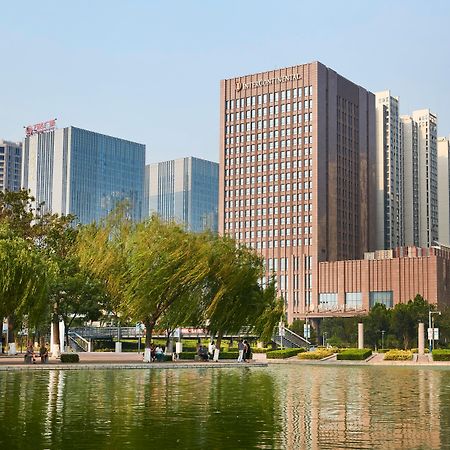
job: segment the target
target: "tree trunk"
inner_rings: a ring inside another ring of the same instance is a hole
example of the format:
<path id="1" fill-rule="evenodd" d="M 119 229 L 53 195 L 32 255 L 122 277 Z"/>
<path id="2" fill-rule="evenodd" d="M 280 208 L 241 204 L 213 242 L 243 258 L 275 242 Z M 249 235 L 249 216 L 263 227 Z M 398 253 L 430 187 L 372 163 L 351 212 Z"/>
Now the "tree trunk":
<path id="1" fill-rule="evenodd" d="M 8 319 L 8 344 L 15 343 L 15 331 L 14 327 L 15 323 L 15 319 L 13 315 L 9 315 L 7 319 Z"/>
<path id="2" fill-rule="evenodd" d="M 51 345 L 51 349 L 52 357 L 57 358 L 59 357 L 61 352 L 60 343 L 59 321 L 59 317 L 56 311 L 55 311 L 54 311 L 52 318 L 52 323 L 53 339 Z M 56 306 L 55 304 L 55 309 L 56 310 Z"/>
<path id="3" fill-rule="evenodd" d="M 9 347 L 8 353 L 9 355 L 13 355 L 17 354 L 17 352 L 15 340 L 15 318 L 13 315 L 9 315 L 7 319 L 8 319 L 8 341 L 7 343 Z"/>
<path id="4" fill-rule="evenodd" d="M 213 359 L 214 361 L 218 361 L 220 352 L 221 342 L 223 337 L 223 333 L 222 331 L 218 333 L 218 336 L 215 347 L 216 347 L 214 353 Z"/>

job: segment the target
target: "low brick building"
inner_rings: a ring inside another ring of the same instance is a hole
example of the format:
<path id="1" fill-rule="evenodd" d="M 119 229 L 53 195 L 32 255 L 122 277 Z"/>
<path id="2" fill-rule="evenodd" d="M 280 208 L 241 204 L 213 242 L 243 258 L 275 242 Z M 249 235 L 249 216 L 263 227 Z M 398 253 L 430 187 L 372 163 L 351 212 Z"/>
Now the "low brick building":
<path id="1" fill-rule="evenodd" d="M 366 253 L 363 260 L 350 260 L 319 263 L 318 274 L 319 294 L 304 317 L 317 318 L 338 316 L 345 317 L 366 314 L 374 304 L 381 303 L 392 308 L 395 304 L 406 302 L 419 294 L 429 302 L 442 307 L 450 305 L 450 248 L 443 247 L 420 248 L 416 247 L 402 247 L 391 250 L 386 250 Z"/>

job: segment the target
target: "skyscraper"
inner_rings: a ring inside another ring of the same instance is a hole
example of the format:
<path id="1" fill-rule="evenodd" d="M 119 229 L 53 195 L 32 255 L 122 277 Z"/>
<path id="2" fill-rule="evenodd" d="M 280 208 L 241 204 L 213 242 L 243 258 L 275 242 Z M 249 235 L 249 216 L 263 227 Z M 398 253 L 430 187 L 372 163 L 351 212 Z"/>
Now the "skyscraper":
<path id="1" fill-rule="evenodd" d="M 3 140 L 0 140 L 0 190 L 18 191 L 20 188 L 21 172 L 22 150 L 22 144 Z"/>
<path id="2" fill-rule="evenodd" d="M 399 98 L 392 96 L 389 90 L 375 93 L 376 119 L 376 132 L 377 154 L 376 172 L 377 186 L 376 191 L 377 201 L 376 205 L 377 211 L 377 241 L 376 245 L 377 249 L 390 249 L 403 245 L 404 239 L 403 210 L 403 156 L 400 135 Z"/>
<path id="3" fill-rule="evenodd" d="M 404 211 L 405 233 L 405 245 L 413 245 L 421 247 L 430 247 L 438 238 L 439 233 L 438 226 L 437 156 L 437 117 L 427 109 L 414 111 L 411 116 L 401 116 L 401 138 L 404 156 Z"/>
<path id="4" fill-rule="evenodd" d="M 318 262 L 361 258 L 364 252 L 375 247 L 375 157 L 375 96 L 318 62 L 306 64 L 223 80 L 221 84 L 221 132 L 219 208 L 219 232 L 233 237 L 261 253 L 266 263 L 266 279 L 275 273 L 278 287 L 284 298 L 289 321 L 306 315 L 330 301 L 327 296 L 319 293 Z"/>
<path id="5" fill-rule="evenodd" d="M 146 210 L 148 215 L 155 213 L 167 221 L 174 220 L 182 224 L 191 231 L 199 232 L 208 229 L 217 233 L 218 183 L 218 173 L 219 167 L 217 163 L 192 157 L 178 159 L 147 165 L 145 175 L 145 194 Z"/>
<path id="6" fill-rule="evenodd" d="M 439 228 L 439 242 L 447 246 L 450 246 L 450 170 L 449 166 L 450 148 L 450 142 L 448 138 L 442 137 L 437 139 L 438 167 L 438 206 Z"/>
<path id="7" fill-rule="evenodd" d="M 30 189 L 38 204 L 45 201 L 44 210 L 60 214 L 75 214 L 80 223 L 88 223 L 99 220 L 110 212 L 122 199 L 130 202 L 130 215 L 135 220 L 141 220 L 142 215 L 145 159 L 145 145 L 73 127 L 54 129 L 54 125 L 49 128 L 42 126 L 31 127 L 24 142 L 22 177 L 23 188 Z"/>

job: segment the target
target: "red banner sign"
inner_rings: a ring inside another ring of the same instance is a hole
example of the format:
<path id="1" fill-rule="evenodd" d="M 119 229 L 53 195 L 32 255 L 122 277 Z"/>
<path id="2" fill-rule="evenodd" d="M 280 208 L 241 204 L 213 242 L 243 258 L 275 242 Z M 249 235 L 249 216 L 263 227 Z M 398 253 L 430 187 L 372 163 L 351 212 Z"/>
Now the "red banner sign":
<path id="1" fill-rule="evenodd" d="M 30 136 L 36 134 L 47 132 L 54 130 L 56 127 L 56 119 L 53 119 L 48 121 L 39 123 L 34 125 L 27 126 L 25 127 L 26 131 L 26 136 Z"/>

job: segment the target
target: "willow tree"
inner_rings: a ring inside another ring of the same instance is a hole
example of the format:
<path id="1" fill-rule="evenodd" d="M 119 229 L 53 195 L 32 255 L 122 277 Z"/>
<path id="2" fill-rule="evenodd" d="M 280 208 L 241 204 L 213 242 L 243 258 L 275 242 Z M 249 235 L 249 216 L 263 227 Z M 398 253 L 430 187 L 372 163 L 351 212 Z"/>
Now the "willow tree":
<path id="1" fill-rule="evenodd" d="M 238 333 L 245 327 L 249 330 L 255 330 L 267 339 L 272 335 L 273 327 L 279 320 L 283 313 L 282 303 L 277 299 L 274 282 L 270 283 L 265 289 L 260 282 L 264 273 L 263 259 L 256 252 L 244 246 L 237 245 L 235 241 L 226 237 L 210 237 L 209 242 L 209 271 L 204 292 L 205 314 L 209 329 L 214 334 L 218 334 L 218 345 L 219 349 L 222 336 L 226 333 Z"/>
<path id="2" fill-rule="evenodd" d="M 81 264 L 102 279 L 110 295 L 114 297 L 117 309 L 123 316 L 135 321 L 141 321 L 146 326 L 146 349 L 150 348 L 153 331 L 159 322 L 166 327 L 168 318 L 172 317 L 182 321 L 179 314 L 165 315 L 171 307 L 187 313 L 190 309 L 186 304 L 194 302 L 204 285 L 204 280 L 208 273 L 208 259 L 205 252 L 208 248 L 199 236 L 187 232 L 174 223 L 164 223 L 155 216 L 144 223 L 132 224 L 126 220 L 109 220 L 101 226 L 93 225 L 81 233 L 79 249 Z"/>
<path id="3" fill-rule="evenodd" d="M 14 236 L 7 227 L 1 226 L 0 236 L 0 317 L 8 317 L 8 341 L 11 353 L 15 353 L 14 322 L 16 318 L 22 318 L 26 316 L 29 327 L 36 326 L 43 316 L 47 305 L 47 299 L 49 267 L 31 242 L 20 237 Z"/>

